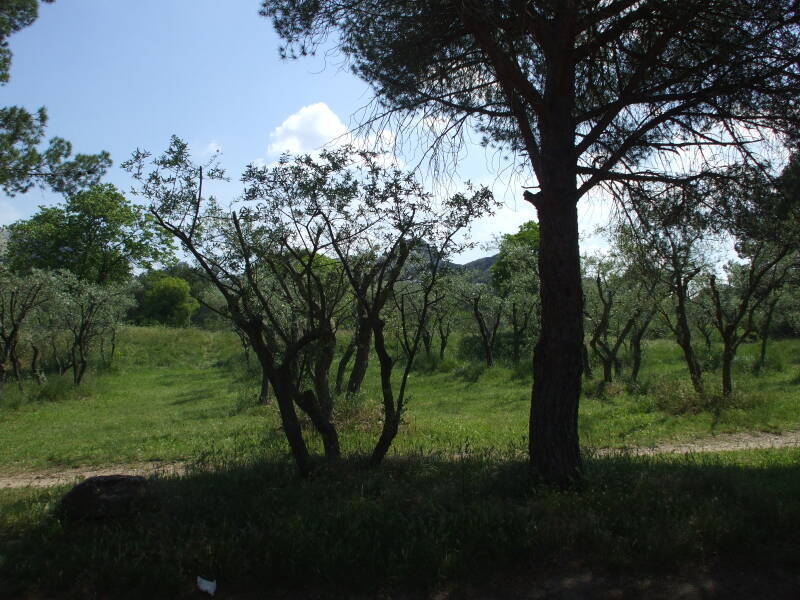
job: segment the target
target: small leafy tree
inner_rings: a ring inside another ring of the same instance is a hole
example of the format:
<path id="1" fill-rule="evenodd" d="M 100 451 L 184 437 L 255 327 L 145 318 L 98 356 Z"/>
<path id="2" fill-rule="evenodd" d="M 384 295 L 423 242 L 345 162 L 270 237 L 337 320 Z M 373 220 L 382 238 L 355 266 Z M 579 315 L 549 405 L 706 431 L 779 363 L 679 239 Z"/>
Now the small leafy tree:
<path id="1" fill-rule="evenodd" d="M 523 347 L 531 337 L 531 332 L 538 330 L 540 306 L 538 300 L 539 287 L 538 260 L 540 237 L 538 224 L 532 220 L 521 225 L 517 233 L 504 235 L 501 239 L 498 258 L 491 268 L 492 284 L 501 297 L 507 298 L 507 319 L 512 329 L 512 359 L 515 364 L 519 363 Z"/>
<path id="2" fill-rule="evenodd" d="M 80 279 L 74 273 L 63 271 L 57 274 L 55 285 L 56 294 L 48 310 L 55 314 L 55 326 L 67 334 L 70 360 L 74 385 L 81 385 L 92 357 L 104 339 L 114 340 L 116 329 L 128 310 L 134 303 L 131 287 L 126 283 L 121 284 L 111 283 L 101 285 Z"/>
<path id="3" fill-rule="evenodd" d="M 140 319 L 144 322 L 159 323 L 176 327 L 184 327 L 188 325 L 193 314 L 200 306 L 199 302 L 191 296 L 189 283 L 185 279 L 163 275 L 156 275 L 151 283 L 143 292 L 139 312 Z"/>
<path id="4" fill-rule="evenodd" d="M 172 249 L 168 237 L 155 224 L 154 220 L 139 207 L 131 203 L 111 184 L 102 184 L 70 196 L 64 204 L 50 207 L 43 206 L 30 219 L 16 222 L 9 227 L 8 254 L 7 263 L 12 270 L 23 273 L 32 268 L 55 270 L 64 269 L 74 273 L 79 278 L 92 283 L 125 282 L 130 278 L 132 266 L 148 267 L 155 261 L 169 260 Z"/>
<path id="5" fill-rule="evenodd" d="M 382 311 L 412 246 L 425 233 L 437 233 L 443 223 L 459 229 L 466 225 L 463 210 L 456 222 L 430 214 L 430 199 L 409 174 L 382 167 L 374 154 L 346 149 L 321 153 L 320 157 L 283 158 L 274 168 L 250 166 L 244 174 L 243 206 L 227 211 L 213 198 L 202 197 L 203 180 L 225 177 L 224 172 L 213 164 L 202 167 L 192 164 L 186 143 L 174 137 L 168 150 L 150 163 L 150 154 L 139 151 L 125 164 L 140 184 L 138 191 L 150 201 L 150 210 L 161 226 L 177 238 L 225 300 L 224 314 L 245 334 L 274 392 L 281 416 L 283 429 L 300 473 L 311 472 L 310 456 L 302 435 L 295 405 L 307 415 L 322 438 L 326 456 L 331 460 L 340 457 L 338 434 L 332 419 L 333 402 L 328 377 L 336 346 L 337 325 L 352 312 L 346 300 L 354 298 L 373 332 L 382 373 L 385 411 L 384 430 L 372 460 L 381 461 L 399 427 L 405 378 L 396 403 L 391 388 L 392 360 L 384 348 Z M 459 197 L 447 202 L 448 208 L 474 205 Z M 442 242 L 449 245 L 455 232 L 449 233 Z"/>
<path id="6" fill-rule="evenodd" d="M 22 370 L 19 345 L 25 330 L 38 309 L 52 300 L 53 288 L 53 278 L 47 273 L 36 271 L 24 276 L 19 276 L 0 265 L 0 386 L 5 382 L 9 373 L 13 374 L 21 388 L 22 384 Z"/>
<path id="7" fill-rule="evenodd" d="M 692 305 L 694 298 L 703 291 L 702 280 L 712 269 L 714 244 L 717 240 L 712 229 L 713 221 L 708 211 L 704 211 L 701 200 L 704 194 L 699 185 L 689 185 L 680 189 L 651 187 L 640 189 L 631 195 L 632 210 L 627 223 L 622 225 L 617 233 L 618 241 L 625 246 L 635 262 L 642 265 L 651 265 L 668 291 L 672 303 L 671 310 L 661 307 L 660 312 L 682 350 L 694 390 L 701 398 L 706 396 L 702 375 L 703 367 L 693 344 Z"/>

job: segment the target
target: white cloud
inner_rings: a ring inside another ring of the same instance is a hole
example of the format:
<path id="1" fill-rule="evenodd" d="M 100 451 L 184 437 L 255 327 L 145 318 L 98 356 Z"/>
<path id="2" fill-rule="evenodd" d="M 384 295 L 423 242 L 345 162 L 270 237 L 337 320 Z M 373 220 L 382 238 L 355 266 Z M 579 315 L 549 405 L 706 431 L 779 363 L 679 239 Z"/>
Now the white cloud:
<path id="1" fill-rule="evenodd" d="M 222 151 L 221 145 L 215 140 L 211 140 L 208 144 L 204 150 L 203 153 L 204 156 L 208 156 Z"/>
<path id="2" fill-rule="evenodd" d="M 269 154 L 279 154 L 285 152 L 295 154 L 311 152 L 347 134 L 347 128 L 336 114 L 323 101 L 302 108 L 290 116 L 270 134 L 271 143 L 268 148 Z"/>

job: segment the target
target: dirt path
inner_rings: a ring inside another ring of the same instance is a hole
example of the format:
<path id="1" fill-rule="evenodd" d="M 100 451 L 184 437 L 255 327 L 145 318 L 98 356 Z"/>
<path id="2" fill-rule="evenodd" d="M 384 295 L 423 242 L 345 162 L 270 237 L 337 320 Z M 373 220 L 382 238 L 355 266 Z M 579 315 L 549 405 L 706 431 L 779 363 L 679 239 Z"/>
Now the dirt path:
<path id="1" fill-rule="evenodd" d="M 28 487 L 49 487 L 66 484 L 76 483 L 86 478 L 96 476 L 118 474 L 125 474 L 146 476 L 157 475 L 169 475 L 182 474 L 185 470 L 185 463 L 179 463 L 146 462 L 139 463 L 111 465 L 103 467 L 78 467 L 59 470 L 55 469 L 33 472 L 27 472 L 16 474 L 0 474 L 0 489 Z"/>
<path id="2" fill-rule="evenodd" d="M 712 437 L 676 442 L 663 443 L 653 447 L 641 447 L 637 446 L 619 449 L 613 448 L 606 448 L 596 449 L 597 454 L 604 455 L 626 453 L 635 455 L 680 454 L 733 451 L 738 450 L 780 448 L 800 447 L 800 431 L 787 431 L 780 434 L 761 432 L 744 432 L 725 434 L 719 434 Z"/>
<path id="3" fill-rule="evenodd" d="M 789 431 L 781 434 L 744 432 L 728 434 L 720 434 L 713 437 L 677 443 L 667 443 L 652 447 L 606 448 L 594 449 L 598 455 L 629 454 L 643 456 L 661 454 L 682 454 L 757 449 L 800 447 L 800 431 Z M 122 464 L 91 468 L 79 467 L 63 470 L 50 470 L 12 474 L 0 474 L 0 489 L 31 487 L 46 487 L 74 483 L 93 476 L 117 474 L 125 474 L 149 476 L 154 475 L 179 475 L 185 473 L 186 463 L 178 462 L 171 463 L 152 462 L 144 463 Z"/>

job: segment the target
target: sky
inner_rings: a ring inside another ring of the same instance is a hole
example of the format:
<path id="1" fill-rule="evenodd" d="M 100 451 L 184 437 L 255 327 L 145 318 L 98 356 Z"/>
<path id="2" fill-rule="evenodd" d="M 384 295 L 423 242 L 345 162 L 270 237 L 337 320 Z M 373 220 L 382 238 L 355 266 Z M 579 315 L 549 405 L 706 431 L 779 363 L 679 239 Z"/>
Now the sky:
<path id="1" fill-rule="evenodd" d="M 105 179 L 127 192 L 132 181 L 119 166 L 137 148 L 159 152 L 165 149 L 173 133 L 187 141 L 198 159 L 217 152 L 233 182 L 217 193 L 234 197 L 238 193 L 237 176 L 248 163 L 271 164 L 283 152 L 308 153 L 347 137 L 348 131 L 358 125 L 361 111 L 373 98 L 368 86 L 349 72 L 343 58 L 331 50 L 297 60 L 280 60 L 280 42 L 268 19 L 258 16 L 259 0 L 59 0 L 41 6 L 37 22 L 9 38 L 13 58 L 10 83 L 0 88 L 0 106 L 20 105 L 32 110 L 45 105 L 49 116 L 47 135 L 64 137 L 72 143 L 76 152 L 93 153 L 107 149 L 115 163 Z M 498 167 L 497 156 L 475 144 L 469 146 L 453 178 L 490 186 L 504 205 L 493 215 L 474 224 L 472 238 L 483 244 L 459 257 L 461 263 L 494 252 L 485 247 L 500 234 L 516 232 L 521 223 L 535 218 L 534 208 L 521 200 L 523 183 Z M 51 193 L 39 190 L 11 198 L 0 194 L 0 226 L 33 215 L 39 205 L 56 203 L 64 199 Z M 603 242 L 588 235 L 607 220 L 607 208 L 602 202 L 583 199 L 580 205 L 581 228 L 586 234 L 584 252 L 603 247 Z"/>

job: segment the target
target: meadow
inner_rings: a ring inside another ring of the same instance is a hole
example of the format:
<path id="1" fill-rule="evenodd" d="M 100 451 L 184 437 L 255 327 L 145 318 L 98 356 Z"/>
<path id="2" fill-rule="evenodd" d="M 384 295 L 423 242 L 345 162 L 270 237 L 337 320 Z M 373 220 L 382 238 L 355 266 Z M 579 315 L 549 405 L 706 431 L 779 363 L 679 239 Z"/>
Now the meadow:
<path id="1" fill-rule="evenodd" d="M 379 469 L 368 469 L 363 459 L 380 431 L 377 376 L 371 369 L 360 397 L 340 402 L 335 412 L 346 460 L 302 480 L 295 475 L 274 405 L 258 405 L 258 379 L 248 370 L 235 335 L 194 329 L 128 327 L 121 330 L 114 366 L 94 372 L 78 391 L 54 375 L 43 388 L 5 389 L 0 405 L 0 478 L 80 468 L 181 463 L 183 475 L 161 475 L 155 479 L 159 510 L 118 521 L 76 524 L 60 518 L 56 506 L 69 486 L 0 489 L 0 597 L 192 597 L 196 575 L 220 581 L 220 597 L 335 597 L 359 595 L 471 597 L 487 593 L 516 597 L 533 582 L 557 596 L 565 579 L 587 587 L 585 596 L 621 591 L 624 597 L 639 597 L 646 582 L 677 577 L 695 588 L 745 594 L 748 580 L 767 587 L 778 597 L 794 597 L 800 553 L 800 447 L 712 453 L 639 454 L 638 449 L 697 443 L 746 432 L 790 433 L 800 430 L 800 341 L 782 340 L 771 344 L 769 367 L 757 377 L 749 373 L 756 345 L 744 345 L 736 361 L 737 393 L 723 405 L 708 406 L 693 396 L 677 346 L 664 339 L 649 342 L 639 384 L 613 383 L 600 392 L 596 381 L 586 380 L 580 420 L 587 479 L 579 490 L 562 491 L 531 485 L 526 467 L 530 378 L 525 369 L 499 365 L 491 369 L 455 359 L 422 364 L 411 373 L 409 407 L 387 462 Z"/>

